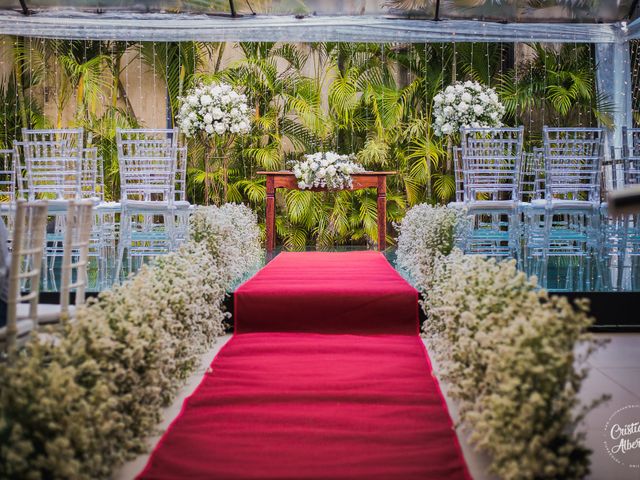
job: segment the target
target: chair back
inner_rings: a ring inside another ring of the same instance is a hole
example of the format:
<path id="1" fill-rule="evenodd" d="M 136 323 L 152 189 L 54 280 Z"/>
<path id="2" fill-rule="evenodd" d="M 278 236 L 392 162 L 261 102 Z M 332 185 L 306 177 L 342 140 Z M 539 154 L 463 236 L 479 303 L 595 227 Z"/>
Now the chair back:
<path id="1" fill-rule="evenodd" d="M 601 174 L 604 137 L 604 128 L 555 128 L 544 126 L 543 130 L 545 175 L 545 197 L 548 202 L 554 199 L 577 200 L 586 201 L 595 205 L 600 203 L 601 193 Z"/>
<path id="2" fill-rule="evenodd" d="M 178 148 L 175 183 L 175 200 L 183 202 L 187 201 L 186 189 L 187 183 L 187 163 L 188 155 L 187 145 Z"/>
<path id="3" fill-rule="evenodd" d="M 622 127 L 623 143 L 623 158 L 624 180 L 624 185 L 635 185 L 640 184 L 640 128 L 632 128 Z"/>
<path id="4" fill-rule="evenodd" d="M 7 347 L 11 347 L 15 342 L 17 334 L 17 304 L 23 302 L 29 302 L 28 318 L 33 322 L 34 328 L 37 324 L 40 281 L 45 234 L 47 219 L 47 201 L 28 202 L 23 199 L 18 199 L 16 205 L 12 243 L 11 262 L 9 276 L 9 282 L 7 308 Z M 23 294 L 23 290 L 29 292 Z"/>
<path id="5" fill-rule="evenodd" d="M 463 175 L 462 152 L 462 147 L 453 147 L 453 161 L 454 171 L 455 193 L 455 202 L 464 202 L 464 180 Z"/>
<path id="6" fill-rule="evenodd" d="M 81 183 L 81 198 L 88 199 L 93 199 L 100 202 L 104 200 L 104 178 L 102 157 L 99 156 L 97 148 L 87 148 L 83 150 L 82 170 Z"/>
<path id="7" fill-rule="evenodd" d="M 524 127 L 512 128 L 463 128 L 461 130 L 463 175 L 464 179 L 464 194 L 466 202 L 475 202 L 483 197 L 489 197 L 489 200 L 505 200 L 518 201 L 519 195 L 520 171 L 521 167 Z"/>
<path id="8" fill-rule="evenodd" d="M 14 140 L 13 145 L 14 170 L 16 179 L 17 193 L 17 198 L 21 198 L 26 199 L 28 195 L 26 168 L 24 161 L 20 160 L 24 158 L 24 142 L 21 142 Z"/>
<path id="9" fill-rule="evenodd" d="M 87 283 L 87 269 L 89 248 L 94 217 L 94 205 L 92 200 L 86 199 L 79 201 L 70 201 L 67 211 L 61 274 L 60 302 L 62 318 L 68 315 L 69 305 L 69 298 L 71 290 L 75 290 L 76 294 L 75 302 L 76 306 L 83 304 L 85 300 L 85 294 Z"/>
<path id="10" fill-rule="evenodd" d="M 14 159 L 14 149 L 0 149 L 0 202 L 9 204 L 15 201 L 16 195 L 16 173 Z"/>
<path id="11" fill-rule="evenodd" d="M 81 198 L 82 170 L 83 128 L 75 129 L 35 130 L 23 129 L 23 140 L 22 145 L 26 175 L 28 195 L 29 200 L 34 200 L 38 198 L 69 199 Z"/>
<path id="12" fill-rule="evenodd" d="M 530 152 L 523 153 L 520 177 L 519 193 L 521 202 L 529 202 L 543 197 L 544 193 L 544 157 L 542 148 L 535 148 Z"/>
<path id="13" fill-rule="evenodd" d="M 116 135 L 121 181 L 121 202 L 125 203 L 130 200 L 144 201 L 148 202 L 157 201 L 173 203 L 174 199 L 175 180 L 177 159 L 177 143 L 178 133 L 177 129 L 117 129 Z"/>

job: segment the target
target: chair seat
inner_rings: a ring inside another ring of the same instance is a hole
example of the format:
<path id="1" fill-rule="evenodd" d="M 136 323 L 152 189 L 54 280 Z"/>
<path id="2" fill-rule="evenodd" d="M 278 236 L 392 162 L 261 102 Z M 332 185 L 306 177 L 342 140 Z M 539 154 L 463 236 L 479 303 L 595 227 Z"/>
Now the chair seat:
<path id="1" fill-rule="evenodd" d="M 538 209 L 545 208 L 549 206 L 553 209 L 561 209 L 594 210 L 600 208 L 600 204 L 582 200 L 568 200 L 554 199 L 549 202 L 544 199 L 535 199 L 530 202 L 530 207 Z"/>
<path id="2" fill-rule="evenodd" d="M 470 211 L 477 210 L 512 210 L 518 207 L 518 202 L 513 200 L 479 200 L 465 203 L 465 205 Z"/>
<path id="3" fill-rule="evenodd" d="M 459 209 L 461 209 L 465 208 L 465 203 L 460 201 L 455 201 L 453 202 L 449 202 L 447 205 L 448 208 Z"/>
<path id="4" fill-rule="evenodd" d="M 25 319 L 18 319 L 17 324 L 17 338 L 25 337 L 27 335 L 33 330 L 34 326 L 33 321 Z M 5 341 L 7 332 L 7 327 L 5 326 L 0 328 L 0 341 Z"/>
<path id="5" fill-rule="evenodd" d="M 97 204 L 95 208 L 99 213 L 116 212 L 116 213 L 121 211 L 122 207 L 122 206 L 120 202 L 102 202 L 98 204 Z"/>
<path id="6" fill-rule="evenodd" d="M 38 324 L 50 324 L 59 322 L 61 317 L 61 306 L 58 304 L 38 304 Z M 21 303 L 17 305 L 17 315 L 18 319 L 23 319 L 28 317 L 29 313 L 29 303 Z M 71 305 L 69 307 L 69 317 L 75 317 L 75 306 Z"/>
<path id="7" fill-rule="evenodd" d="M 176 203 L 169 204 L 168 202 L 158 201 L 150 201 L 130 200 L 121 202 L 122 208 L 130 211 L 151 212 L 160 212 L 172 210 L 176 210 Z"/>

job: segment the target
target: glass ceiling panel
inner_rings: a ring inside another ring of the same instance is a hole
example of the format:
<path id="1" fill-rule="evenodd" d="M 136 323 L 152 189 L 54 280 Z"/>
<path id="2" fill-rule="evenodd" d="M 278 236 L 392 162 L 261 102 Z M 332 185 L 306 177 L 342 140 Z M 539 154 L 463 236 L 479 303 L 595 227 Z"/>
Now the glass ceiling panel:
<path id="1" fill-rule="evenodd" d="M 638 10 L 637 1 L 633 0 L 439 0 L 424 0 L 234 0 L 235 12 L 245 15 L 250 13 L 278 15 L 383 15 L 434 19 L 437 10 L 439 19 L 459 19 L 516 22 L 550 22 L 609 23 L 634 18 Z M 114 11 L 231 14 L 229 0 L 25 0 L 29 8 L 34 10 L 51 9 L 94 11 Z M 20 10 L 20 2 L 16 0 L 0 0 L 0 9 Z"/>

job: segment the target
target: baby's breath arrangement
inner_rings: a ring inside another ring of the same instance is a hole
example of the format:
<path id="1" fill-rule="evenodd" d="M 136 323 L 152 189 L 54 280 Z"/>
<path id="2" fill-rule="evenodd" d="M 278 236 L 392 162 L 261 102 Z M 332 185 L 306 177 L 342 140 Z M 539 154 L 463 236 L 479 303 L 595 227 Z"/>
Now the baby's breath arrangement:
<path id="1" fill-rule="evenodd" d="M 491 470 L 500 478 L 508 480 L 541 479 L 582 479 L 589 471 L 589 456 L 579 424 L 584 414 L 602 399 L 588 406 L 581 406 L 576 395 L 587 372 L 585 361 L 598 345 L 585 331 L 592 321 L 585 302 L 577 302 L 574 307 L 564 298 L 552 296 L 537 286 L 536 280 L 517 270 L 515 261 L 499 261 L 464 254 L 452 246 L 451 233 L 454 216 L 440 207 L 419 207 L 410 212 L 402 223 L 398 249 L 402 264 L 410 268 L 416 287 L 422 292 L 424 312 L 428 315 L 422 329 L 439 364 L 438 376 L 446 383 L 449 395 L 458 403 L 462 427 L 471 432 L 470 441 L 492 457 Z M 583 344 L 580 355 L 575 353 L 577 344 Z"/>
<path id="2" fill-rule="evenodd" d="M 190 237 L 193 241 L 204 243 L 215 258 L 220 269 L 225 276 L 225 284 L 228 289 L 231 283 L 254 269 L 262 256 L 261 234 L 256 215 L 249 207 L 239 204 L 227 203 L 219 207 L 213 206 L 199 207 L 190 218 Z"/>
<path id="3" fill-rule="evenodd" d="M 463 235 L 465 230 L 468 226 L 467 216 L 464 210 L 449 208 L 445 206 L 432 206 L 428 204 L 418 204 L 407 211 L 401 225 L 396 225 L 400 232 L 397 247 L 397 265 L 402 273 L 406 275 L 412 283 L 424 285 L 432 276 L 431 270 L 434 266 L 434 262 L 440 257 L 449 254 L 454 247 L 457 238 Z"/>
<path id="4" fill-rule="evenodd" d="M 19 354 L 0 366 L 0 478 L 59 478 L 82 479 L 110 478 L 115 466 L 148 448 L 144 440 L 156 428 L 161 408 L 170 402 L 181 383 L 193 369 L 199 356 L 223 331 L 224 314 L 222 303 L 230 282 L 253 262 L 258 262 L 260 253 L 258 230 L 253 212 L 242 206 L 205 207 L 197 212 L 198 223 L 192 226 L 191 240 L 174 253 L 161 257 L 151 267 L 144 267 L 128 281 L 105 292 L 78 311 L 76 320 L 63 326 L 55 342 L 33 338 Z"/>

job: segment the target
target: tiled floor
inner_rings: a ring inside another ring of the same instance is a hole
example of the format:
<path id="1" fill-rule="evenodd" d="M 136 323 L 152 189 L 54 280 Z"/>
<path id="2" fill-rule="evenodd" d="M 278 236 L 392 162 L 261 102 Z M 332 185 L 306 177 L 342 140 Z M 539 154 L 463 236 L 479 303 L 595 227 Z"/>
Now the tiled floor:
<path id="1" fill-rule="evenodd" d="M 610 458 L 604 446 L 604 427 L 610 416 L 618 409 L 628 405 L 640 404 L 640 334 L 598 334 L 597 337 L 610 339 L 609 343 L 593 355 L 589 362 L 592 368 L 588 378 L 584 382 L 580 397 L 585 403 L 605 393 L 611 395 L 611 400 L 595 409 L 587 416 L 584 427 L 587 434 L 587 443 L 593 452 L 591 480 L 640 480 L 640 470 L 619 465 Z M 224 336 L 204 355 L 200 366 L 180 391 L 174 403 L 163 412 L 163 420 L 159 427 L 159 434 L 149 438 L 149 445 L 151 449 L 159 439 L 161 434 L 178 414 L 185 398 L 193 392 L 214 357 L 231 336 Z M 475 480 L 492 480 L 496 477 L 487 474 L 488 458 L 474 451 L 466 440 L 466 435 L 459 434 L 465 458 Z M 122 467 L 114 476 L 115 480 L 133 479 L 144 467 L 149 455 L 142 455 Z M 450 411 L 455 420 L 457 414 L 455 404 L 447 399 Z M 446 385 L 442 386 L 446 396 Z"/>

